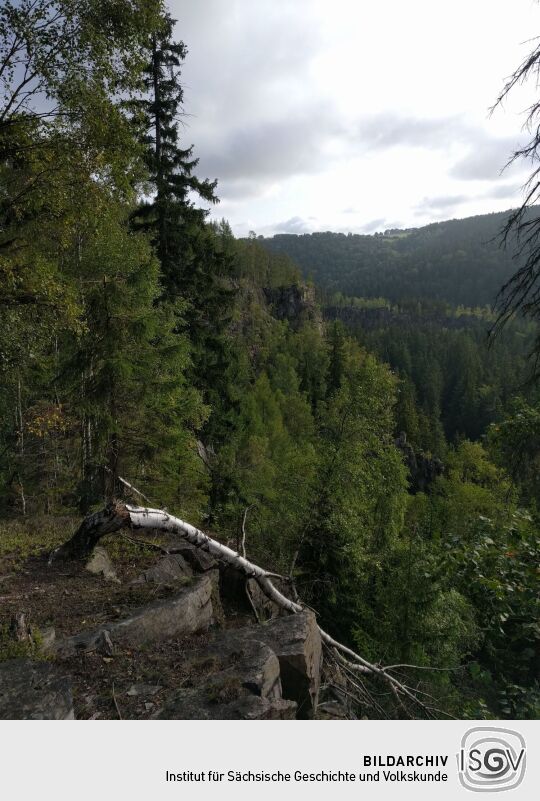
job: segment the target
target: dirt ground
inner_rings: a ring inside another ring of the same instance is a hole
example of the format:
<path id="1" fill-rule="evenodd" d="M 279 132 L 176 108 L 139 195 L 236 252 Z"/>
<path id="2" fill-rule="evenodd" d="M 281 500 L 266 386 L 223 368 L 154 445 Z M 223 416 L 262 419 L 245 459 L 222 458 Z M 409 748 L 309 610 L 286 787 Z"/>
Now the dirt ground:
<path id="1" fill-rule="evenodd" d="M 160 558 L 159 552 L 149 547 L 140 546 L 115 534 L 103 541 L 121 583 L 115 583 L 89 573 L 82 562 L 48 562 L 52 549 L 69 537 L 73 527 L 65 524 L 52 531 L 35 525 L 24 528 L 17 524 L 16 532 L 0 528 L 0 660 L 20 656 L 48 658 L 40 652 L 40 639 L 49 627 L 54 627 L 57 639 L 125 617 L 134 609 L 177 592 L 180 585 L 131 585 L 131 581 Z M 183 686 L 193 686 L 212 666 L 200 666 L 196 671 L 185 655 L 209 636 L 205 634 L 158 643 L 132 650 L 116 650 L 113 657 L 93 653 L 78 655 L 60 662 L 61 668 L 72 678 L 76 717 L 86 719 L 123 718 L 151 718 L 157 714 L 168 691 Z M 11 618 L 22 612 L 33 633 L 34 645 L 14 643 L 9 631 Z M 230 606 L 226 609 L 225 626 L 234 627 L 252 623 L 250 616 Z M 168 544 L 158 538 L 146 537 L 147 541 L 163 545 Z"/>

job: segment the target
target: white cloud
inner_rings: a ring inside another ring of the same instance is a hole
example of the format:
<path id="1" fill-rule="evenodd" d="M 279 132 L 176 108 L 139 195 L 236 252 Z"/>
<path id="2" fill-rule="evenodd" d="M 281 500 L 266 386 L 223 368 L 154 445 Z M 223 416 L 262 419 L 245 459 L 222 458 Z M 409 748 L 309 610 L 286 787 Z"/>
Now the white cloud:
<path id="1" fill-rule="evenodd" d="M 515 182 L 526 174 L 518 168 L 499 174 L 520 140 L 520 111 L 530 103 L 531 90 L 519 89 L 515 101 L 491 117 L 487 113 L 504 80 L 529 49 L 518 45 L 540 29 L 540 11 L 527 0 L 514 0 L 509 14 L 507 0 L 458 0 L 443 9 L 428 0 L 383 0 L 373 7 L 351 0 L 256 0 L 172 0 L 171 11 L 179 20 L 177 31 L 190 50 L 183 70 L 186 116 L 185 144 L 194 143 L 201 177 L 218 178 L 221 203 L 214 215 L 228 217 L 237 233 L 247 233 L 247 224 L 261 231 L 287 226 L 298 229 L 381 230 L 372 224 L 396 219 L 415 226 L 447 214 L 461 216 L 504 208 L 520 199 Z"/>

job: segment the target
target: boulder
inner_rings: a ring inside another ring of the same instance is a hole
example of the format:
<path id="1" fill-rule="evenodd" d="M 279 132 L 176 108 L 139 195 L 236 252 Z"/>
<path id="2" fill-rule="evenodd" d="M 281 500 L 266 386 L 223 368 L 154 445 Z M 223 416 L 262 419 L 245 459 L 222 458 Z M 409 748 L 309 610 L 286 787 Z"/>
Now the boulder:
<path id="1" fill-rule="evenodd" d="M 278 618 L 258 627 L 242 630 L 243 636 L 259 640 L 267 644 L 279 659 L 283 698 L 296 701 L 298 707 L 298 718 L 311 718 L 317 708 L 322 660 L 322 643 L 315 616 L 311 611 L 307 610 L 300 613 Z"/>
<path id="2" fill-rule="evenodd" d="M 295 717 L 296 704 L 282 698 L 279 661 L 270 648 L 261 642 L 244 640 L 232 630 L 213 637 L 207 645 L 190 653 L 187 657 L 194 687 L 182 687 L 171 694 L 157 716 L 166 719 L 291 719 Z"/>
<path id="3" fill-rule="evenodd" d="M 199 547 L 193 545 L 186 541 L 180 539 L 171 543 L 170 548 L 177 554 L 181 556 L 196 573 L 203 573 L 209 570 L 215 570 L 218 566 L 218 562 L 211 554 Z"/>
<path id="4" fill-rule="evenodd" d="M 296 703 L 280 699 L 270 700 L 246 693 L 226 703 L 218 704 L 205 690 L 193 689 L 181 689 L 171 702 L 155 716 L 160 719 L 195 720 L 288 720 L 295 719 Z"/>
<path id="5" fill-rule="evenodd" d="M 117 583 L 120 583 L 113 565 L 107 552 L 102 546 L 96 546 L 90 558 L 85 565 L 85 569 L 89 572 L 95 575 L 101 575 L 107 580 Z"/>
<path id="6" fill-rule="evenodd" d="M 288 612 L 273 601 L 265 594 L 258 583 L 255 579 L 251 578 L 247 580 L 247 586 L 254 606 L 259 616 L 262 621 L 267 621 L 280 616 L 289 616 Z M 284 581 L 277 579 L 271 579 L 274 586 L 286 596 L 290 598 L 290 586 Z"/>
<path id="7" fill-rule="evenodd" d="M 261 622 L 283 615 L 288 615 L 289 613 L 270 599 L 262 590 L 255 579 L 247 578 L 244 573 L 226 564 L 219 564 L 219 576 L 220 594 L 223 599 L 242 612 L 253 616 L 254 607 Z M 273 579 L 273 585 L 287 596 L 290 590 L 289 585 L 284 581 Z M 250 603 L 247 593 L 248 588 L 252 603 Z"/>
<path id="8" fill-rule="evenodd" d="M 88 651 L 101 651 L 104 643 L 122 647 L 136 647 L 149 643 L 195 633 L 207 630 L 214 621 L 214 606 L 213 599 L 217 577 L 216 572 L 208 572 L 193 581 L 193 583 L 166 599 L 156 601 L 135 610 L 127 618 L 109 622 L 94 630 L 84 632 L 59 642 L 56 649 L 58 655 L 64 657 Z"/>
<path id="9" fill-rule="evenodd" d="M 57 666 L 47 662 L 33 662 L 27 659 L 15 659 L 0 663 L 0 720 L 74 720 L 74 712 L 70 680 L 62 675 Z"/>
<path id="10" fill-rule="evenodd" d="M 165 556 L 154 565 L 146 570 L 131 583 L 135 585 L 150 583 L 161 584 L 173 584 L 185 581 L 193 576 L 193 571 L 181 554 L 170 554 Z"/>

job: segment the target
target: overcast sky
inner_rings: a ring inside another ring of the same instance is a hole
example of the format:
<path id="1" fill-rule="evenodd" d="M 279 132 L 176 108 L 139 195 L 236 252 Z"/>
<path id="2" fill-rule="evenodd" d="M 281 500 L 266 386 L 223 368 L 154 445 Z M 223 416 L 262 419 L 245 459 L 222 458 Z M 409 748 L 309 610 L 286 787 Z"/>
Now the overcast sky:
<path id="1" fill-rule="evenodd" d="M 534 86 L 521 89 L 490 118 L 489 110 L 507 77 L 531 49 L 530 39 L 540 34 L 540 6 L 533 0 L 386 0 L 368 3 L 363 0 L 170 0 L 171 13 L 178 19 L 177 34 L 190 49 L 183 70 L 186 115 L 185 144 L 193 143 L 200 160 L 198 177 L 218 178 L 219 203 L 211 216 L 228 219 L 237 235 L 330 230 L 369 233 L 391 227 L 418 226 L 437 220 L 507 209 L 519 203 L 527 166 L 500 171 L 522 138 L 523 110 L 532 102 Z"/>

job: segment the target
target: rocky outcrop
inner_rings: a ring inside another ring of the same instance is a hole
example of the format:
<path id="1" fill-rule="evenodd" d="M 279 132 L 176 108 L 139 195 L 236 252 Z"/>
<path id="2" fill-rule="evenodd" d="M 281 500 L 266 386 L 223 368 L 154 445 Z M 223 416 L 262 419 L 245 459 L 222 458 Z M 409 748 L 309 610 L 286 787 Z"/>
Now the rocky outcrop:
<path id="1" fill-rule="evenodd" d="M 444 471 L 444 466 L 440 459 L 420 452 L 416 452 L 407 440 L 405 432 L 401 432 L 399 436 L 395 441 L 395 445 L 401 450 L 409 475 L 409 491 L 413 494 L 420 492 L 426 492 L 440 474 L 441 476 Z"/>
<path id="2" fill-rule="evenodd" d="M 297 717 L 302 718 L 312 717 L 317 706 L 320 684 L 320 677 L 322 661 L 322 647 L 321 638 L 315 616 L 311 611 L 307 610 L 298 614 L 277 618 L 255 629 L 243 630 L 244 636 L 262 641 L 271 648 L 279 659 L 283 698 L 296 701 L 298 708 Z"/>
<path id="3" fill-rule="evenodd" d="M 64 657 L 87 651 L 101 651 L 105 648 L 110 649 L 109 641 L 114 646 L 139 646 L 149 643 L 207 630 L 215 620 L 215 588 L 217 581 L 217 573 L 210 571 L 194 580 L 191 584 L 169 598 L 157 601 L 133 611 L 129 617 L 116 621 L 112 621 L 94 630 L 81 633 L 57 643 L 56 650 L 58 655 Z"/>
<path id="4" fill-rule="evenodd" d="M 294 284 L 289 286 L 267 287 L 263 290 L 267 302 L 270 306 L 273 316 L 281 320 L 287 320 L 295 327 L 309 319 L 321 324 L 321 314 L 315 298 L 315 287 L 303 284 Z"/>
<path id="5" fill-rule="evenodd" d="M 180 555 L 195 573 L 201 573 L 218 568 L 218 563 L 214 557 L 206 551 L 191 544 L 184 540 L 180 539 L 171 544 L 170 549 L 174 551 L 176 555 Z"/>
<path id="6" fill-rule="evenodd" d="M 255 580 L 235 568 L 217 562 L 208 552 L 182 541 L 170 545 L 170 551 L 137 577 L 126 594 L 146 597 L 159 588 L 161 598 L 134 609 L 126 616 L 62 639 L 52 629 L 40 633 L 40 647 L 55 664 L 17 659 L 0 666 L 0 716 L 25 718 L 111 717 L 138 717 L 170 719 L 240 719 L 251 720 L 315 718 L 321 681 L 322 655 L 321 635 L 313 612 L 302 610 L 284 614 L 278 603 L 269 600 Z M 62 668 L 72 674 L 78 706 L 73 710 L 69 681 L 62 672 Z M 223 620 L 222 596 L 231 618 Z M 99 569 L 97 576 L 104 582 L 105 573 Z M 112 607 L 114 614 L 121 615 L 120 607 Z M 252 608 L 257 609 L 258 624 Z M 155 648 L 144 647 L 154 642 Z M 80 654 L 84 659 L 72 659 Z"/>
<path id="7" fill-rule="evenodd" d="M 15 659 L 0 663 L 0 719 L 7 720 L 68 720 L 75 719 L 70 681 L 62 675 L 58 667 L 47 662 L 34 662 L 24 659 Z"/>
<path id="8" fill-rule="evenodd" d="M 163 719 L 244 719 L 249 720 L 290 719 L 295 717 L 297 703 L 283 698 L 280 675 L 280 663 L 274 652 L 262 642 L 245 639 L 240 631 L 217 635 L 203 648 L 192 652 L 186 657 L 195 676 L 195 687 L 183 687 L 171 694 L 158 716 Z"/>
<path id="9" fill-rule="evenodd" d="M 318 699 L 322 658 L 321 638 L 314 614 L 309 611 L 272 620 L 268 624 L 221 632 L 213 636 L 202 650 L 187 657 L 191 664 L 213 664 L 216 672 L 206 676 L 204 683 L 196 692 L 183 690 L 176 694 L 173 706 L 176 714 L 194 714 L 196 709 L 202 714 L 241 717 L 248 709 L 251 716 L 309 718 L 314 715 Z M 246 692 L 259 698 L 262 702 L 246 701 Z M 170 707 L 161 714 L 166 715 L 172 711 Z"/>
<path id="10" fill-rule="evenodd" d="M 193 571 L 182 555 L 174 553 L 166 555 L 154 565 L 146 570 L 132 582 L 133 585 L 148 584 L 164 584 L 168 585 L 188 581 L 193 575 Z"/>
<path id="11" fill-rule="evenodd" d="M 230 720 L 234 719 L 249 720 L 290 720 L 295 718 L 296 704 L 282 699 L 271 700 L 251 694 L 245 690 L 239 691 L 235 698 L 220 703 L 216 698 L 212 689 L 207 687 L 199 690 L 193 689 L 185 689 L 179 690 L 177 696 L 159 714 L 159 719 L 208 720 Z"/>

